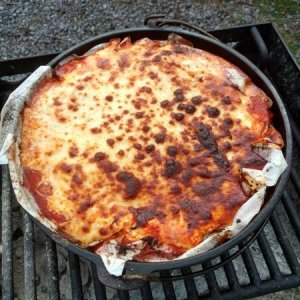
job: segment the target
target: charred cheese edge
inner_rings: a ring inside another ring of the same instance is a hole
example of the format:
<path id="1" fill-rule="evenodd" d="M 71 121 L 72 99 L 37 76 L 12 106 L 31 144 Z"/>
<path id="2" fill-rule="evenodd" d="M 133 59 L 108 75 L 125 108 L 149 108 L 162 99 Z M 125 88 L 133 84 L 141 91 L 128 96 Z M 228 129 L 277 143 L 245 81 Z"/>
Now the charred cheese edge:
<path id="1" fill-rule="evenodd" d="M 62 235 L 84 247 L 106 243 L 115 238 L 122 247 L 142 239 L 149 245 L 134 259 L 144 261 L 153 254 L 164 256 L 170 259 L 175 258 L 198 244 L 211 233 L 221 230 L 231 223 L 236 212 L 254 192 L 255 188 L 246 193 L 242 187 L 245 177 L 241 173 L 242 168 L 262 169 L 266 162 L 251 149 L 256 145 L 269 144 L 279 148 L 283 147 L 283 140 L 271 123 L 270 100 L 264 92 L 252 83 L 250 78 L 235 66 L 221 58 L 202 50 L 194 48 L 178 36 L 170 36 L 167 41 L 154 41 L 146 38 L 132 43 L 129 38 L 112 40 L 100 49 L 81 57 L 77 57 L 55 68 L 52 77 L 43 81 L 25 106 L 22 115 L 23 124 L 20 149 L 21 164 L 24 172 L 24 185 L 32 193 L 43 215 L 54 222 Z"/>

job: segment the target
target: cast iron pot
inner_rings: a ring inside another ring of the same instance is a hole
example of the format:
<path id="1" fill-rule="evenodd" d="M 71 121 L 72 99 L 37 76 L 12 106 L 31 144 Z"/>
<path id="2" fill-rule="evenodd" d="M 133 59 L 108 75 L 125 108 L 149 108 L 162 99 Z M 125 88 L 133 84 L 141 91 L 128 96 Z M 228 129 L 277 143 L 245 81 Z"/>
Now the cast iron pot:
<path id="1" fill-rule="evenodd" d="M 156 271 L 169 270 L 192 266 L 206 262 L 225 253 L 229 250 L 238 245 L 243 245 L 238 252 L 230 256 L 224 261 L 218 264 L 189 275 L 192 276 L 207 272 L 217 268 L 235 257 L 251 244 L 264 227 L 283 192 L 288 179 L 291 164 L 292 148 L 292 136 L 288 117 L 282 101 L 274 87 L 271 83 L 259 69 L 246 58 L 233 49 L 210 36 L 205 36 L 204 34 L 194 33 L 178 28 L 165 28 L 146 26 L 145 27 L 131 28 L 109 32 L 89 39 L 65 51 L 52 60 L 48 65 L 54 68 L 66 57 L 73 54 L 82 55 L 95 45 L 107 42 L 113 38 L 124 38 L 128 36 L 134 41 L 145 37 L 158 40 L 167 40 L 169 33 L 175 33 L 192 42 L 195 48 L 200 48 L 221 57 L 237 66 L 249 76 L 255 84 L 261 88 L 273 101 L 272 110 L 274 114 L 273 122 L 276 128 L 281 134 L 284 140 L 285 144 L 283 151 L 288 167 L 279 179 L 276 186 L 267 189 L 265 204 L 257 216 L 249 223 L 247 227 L 234 237 L 222 244 L 204 253 L 188 258 L 164 262 L 138 262 L 130 261 L 126 262 L 124 271 L 125 275 L 118 277 L 113 276 L 108 273 L 102 261 L 101 257 L 68 241 L 46 227 L 34 218 L 34 222 L 48 235 L 60 245 L 80 256 L 87 259 L 96 265 L 99 279 L 105 285 L 120 289 L 131 289 L 139 287 L 145 283 L 145 280 L 168 280 L 186 278 L 188 275 L 165 277 L 150 274 Z"/>

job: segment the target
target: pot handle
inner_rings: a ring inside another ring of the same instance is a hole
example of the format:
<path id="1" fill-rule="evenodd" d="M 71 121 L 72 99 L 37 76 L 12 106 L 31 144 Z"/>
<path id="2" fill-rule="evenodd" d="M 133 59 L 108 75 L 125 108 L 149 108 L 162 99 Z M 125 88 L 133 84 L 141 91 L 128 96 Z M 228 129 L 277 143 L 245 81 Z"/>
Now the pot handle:
<path id="1" fill-rule="evenodd" d="M 206 31 L 199 27 L 189 23 L 181 20 L 167 19 L 165 14 L 151 14 L 145 18 L 144 23 L 145 26 L 154 26 L 161 27 L 167 25 L 172 25 L 179 26 L 181 25 L 187 27 L 196 31 L 199 33 L 218 41 L 220 41 L 218 39 Z"/>
<path id="2" fill-rule="evenodd" d="M 146 283 L 146 281 L 142 279 L 130 279 L 122 278 L 122 276 L 118 277 L 110 274 L 107 270 L 104 264 L 101 259 L 98 260 L 93 262 L 98 276 L 99 281 L 105 285 L 115 289 L 122 290 L 128 290 L 140 288 Z"/>

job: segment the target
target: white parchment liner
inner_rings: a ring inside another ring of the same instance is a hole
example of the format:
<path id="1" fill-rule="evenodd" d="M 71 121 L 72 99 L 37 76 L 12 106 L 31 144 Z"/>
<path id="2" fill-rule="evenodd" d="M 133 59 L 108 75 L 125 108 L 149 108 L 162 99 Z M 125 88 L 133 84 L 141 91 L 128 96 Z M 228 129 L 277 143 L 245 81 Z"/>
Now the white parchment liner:
<path id="1" fill-rule="evenodd" d="M 56 230 L 57 226 L 46 218 L 42 216 L 36 203 L 33 197 L 23 185 L 23 173 L 20 165 L 19 154 L 20 133 L 22 126 L 20 114 L 25 104 L 29 99 L 39 84 L 44 78 L 52 76 L 52 69 L 48 66 L 41 66 L 16 89 L 9 97 L 1 112 L 0 131 L 0 164 L 9 164 L 9 168 L 13 187 L 18 201 L 24 209 L 46 226 L 52 230 Z M 205 240 L 176 259 L 187 258 L 205 252 L 214 247 L 225 237 L 229 238 L 238 234 L 253 218 L 260 210 L 264 200 L 266 187 L 275 185 L 283 171 L 286 169 L 287 165 L 281 150 L 273 148 L 268 143 L 268 148 L 256 148 L 253 150 L 268 161 L 263 170 L 243 169 L 243 172 L 254 179 L 260 186 L 259 190 L 245 203 L 240 207 L 233 220 L 232 224 L 220 232 L 211 234 Z M 118 245 L 112 240 L 109 244 L 98 249 L 98 253 L 101 257 L 109 273 L 118 276 L 122 274 L 126 261 L 131 260 L 133 256 L 140 252 L 143 246 L 143 242 L 139 241 L 131 245 L 131 250 L 127 251 L 125 256 L 118 254 Z M 162 261 L 162 259 L 154 257 L 151 261 Z M 93 50 L 99 49 L 100 44 Z"/>

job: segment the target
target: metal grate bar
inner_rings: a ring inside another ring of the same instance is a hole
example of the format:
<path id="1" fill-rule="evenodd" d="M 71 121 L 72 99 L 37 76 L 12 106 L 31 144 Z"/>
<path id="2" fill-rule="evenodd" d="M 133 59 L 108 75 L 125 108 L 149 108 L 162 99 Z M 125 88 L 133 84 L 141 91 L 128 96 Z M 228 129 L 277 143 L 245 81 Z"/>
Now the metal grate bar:
<path id="1" fill-rule="evenodd" d="M 259 286 L 261 282 L 258 271 L 256 266 L 252 255 L 249 248 L 248 248 L 243 252 L 242 253 L 242 257 L 248 274 L 251 284 L 255 285 L 257 287 Z"/>
<path id="2" fill-rule="evenodd" d="M 300 285 L 300 277 L 297 275 L 287 275 L 289 276 L 285 276 L 278 281 L 274 280 L 267 280 L 262 282 L 259 288 L 256 288 L 258 287 L 252 285 L 248 285 L 243 287 L 243 295 L 244 299 L 249 298 L 251 298 L 277 292 L 286 289 L 292 288 Z M 236 297 L 230 290 L 222 293 L 222 300 L 242 299 L 238 297 Z"/>
<path id="3" fill-rule="evenodd" d="M 14 292 L 13 291 L 13 271 L 12 236 L 12 218 L 11 213 L 12 209 L 11 200 L 11 187 L 9 173 L 7 164 L 6 166 L 2 166 L 2 248 L 2 300 L 8 300 L 13 299 Z"/>
<path id="4" fill-rule="evenodd" d="M 24 277 L 25 295 L 25 299 L 29 300 L 33 300 L 37 298 L 36 287 L 36 278 L 35 257 L 34 240 L 33 225 L 32 221 L 27 213 L 23 209 L 23 215 L 24 237 Z"/>
<path id="5" fill-rule="evenodd" d="M 279 218 L 276 208 L 270 218 L 270 219 L 275 233 L 282 249 L 284 253 L 289 266 L 293 273 L 298 274 L 300 274 L 300 267 L 294 252 L 288 239 L 288 237 L 279 220 Z"/>
<path id="6" fill-rule="evenodd" d="M 48 281 L 48 290 L 49 300 L 59 300 L 60 298 L 59 280 L 58 263 L 56 245 L 54 241 L 45 235 L 46 254 L 47 258 Z"/>
<path id="7" fill-rule="evenodd" d="M 298 194 L 299 196 L 300 194 L 300 176 L 298 175 L 296 170 L 294 169 L 296 168 L 292 168 L 291 171 L 291 175 L 290 177 L 295 188 Z"/>
<path id="8" fill-rule="evenodd" d="M 128 300 L 130 299 L 129 294 L 129 292 L 125 290 L 118 290 L 118 295 L 120 300 Z"/>
<path id="9" fill-rule="evenodd" d="M 71 282 L 72 294 L 72 299 L 74 300 L 78 300 L 83 299 L 82 281 L 81 276 L 79 258 L 77 255 L 70 251 L 68 251 L 69 265 Z"/>
<path id="10" fill-rule="evenodd" d="M 212 271 L 207 273 L 206 272 L 205 276 L 210 293 L 211 298 L 216 298 L 217 300 L 220 296 L 220 293 L 215 275 L 216 274 Z M 210 261 L 208 262 L 203 263 L 203 268 L 206 269 L 211 267 L 212 265 Z"/>
<path id="11" fill-rule="evenodd" d="M 148 282 L 146 282 L 141 289 L 142 298 L 145 300 L 151 300 L 153 299 L 151 289 L 150 283 Z"/>
<path id="12" fill-rule="evenodd" d="M 168 281 L 163 281 L 163 288 L 165 295 L 166 299 L 176 299 L 176 298 L 173 285 L 172 282 Z M 169 277 L 170 276 L 170 272 L 168 271 L 162 271 L 160 272 L 161 276 Z"/>
<path id="13" fill-rule="evenodd" d="M 186 278 L 188 279 L 184 279 L 184 283 L 186 288 L 189 299 L 196 299 L 198 298 L 198 294 L 194 279 L 192 278 Z M 182 268 L 182 274 L 187 275 L 192 273 L 191 268 L 187 267 L 186 268 Z"/>
<path id="14" fill-rule="evenodd" d="M 241 294 L 241 289 L 232 261 L 230 261 L 223 266 L 226 276 L 228 283 L 230 289 L 235 290 L 240 296 Z M 223 261 L 227 260 L 230 256 L 229 252 L 227 251 L 224 255 L 220 256 Z"/>
<path id="15" fill-rule="evenodd" d="M 91 267 L 93 280 L 94 287 L 96 299 L 99 300 L 105 300 L 107 299 L 106 294 L 106 290 L 104 285 L 100 282 L 98 278 L 97 269 L 94 263 L 91 263 Z"/>
<path id="16" fill-rule="evenodd" d="M 285 191 L 282 198 L 282 202 L 288 216 L 296 233 L 299 240 L 300 240 L 300 217 L 298 213 L 293 200 L 287 192 Z"/>
<path id="17" fill-rule="evenodd" d="M 263 230 L 259 236 L 258 235 L 257 241 L 262 253 L 265 260 L 270 273 L 271 277 L 277 280 L 278 280 L 282 277 L 281 276 L 280 270 L 276 261 L 273 254 L 268 241 L 264 232 Z"/>

